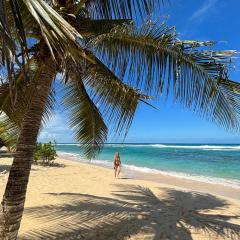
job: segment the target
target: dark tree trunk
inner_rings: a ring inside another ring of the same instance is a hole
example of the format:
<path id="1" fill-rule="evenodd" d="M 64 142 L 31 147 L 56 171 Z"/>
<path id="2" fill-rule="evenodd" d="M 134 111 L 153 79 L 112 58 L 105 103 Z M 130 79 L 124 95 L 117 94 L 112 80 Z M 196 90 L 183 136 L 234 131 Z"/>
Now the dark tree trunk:
<path id="1" fill-rule="evenodd" d="M 36 80 L 36 90 L 33 97 L 28 111 L 23 121 L 21 128 L 16 150 L 16 154 L 14 157 L 13 163 L 10 171 L 7 184 L 3 198 L 0 213 L 0 240 L 16 240 L 23 213 L 26 194 L 33 157 L 37 137 L 41 123 L 43 113 L 47 102 L 51 87 L 51 84 L 56 72 L 56 66 L 49 55 L 48 59 L 43 57 L 39 59 L 41 67 L 33 78 Z"/>

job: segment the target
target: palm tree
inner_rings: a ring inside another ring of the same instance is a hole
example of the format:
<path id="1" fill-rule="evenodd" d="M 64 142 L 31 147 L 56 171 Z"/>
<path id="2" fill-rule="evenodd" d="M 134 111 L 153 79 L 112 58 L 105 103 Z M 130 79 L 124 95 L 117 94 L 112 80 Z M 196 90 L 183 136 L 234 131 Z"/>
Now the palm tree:
<path id="1" fill-rule="evenodd" d="M 55 79 L 60 80 L 65 89 L 64 104 L 71 113 L 70 126 L 74 129 L 76 140 L 80 142 L 87 157 L 91 158 L 100 151 L 107 138 L 108 128 L 106 124 L 110 124 L 112 130 L 118 134 L 127 133 L 137 107 L 140 101 L 147 103 L 152 98 L 158 100 L 162 94 L 173 96 L 173 99 L 179 101 L 186 107 L 229 129 L 239 129 L 239 84 L 228 80 L 228 71 L 234 51 L 217 51 L 209 50 L 215 42 L 183 41 L 178 39 L 174 28 L 170 28 L 159 20 L 155 21 L 147 20 L 140 26 L 134 23 L 146 18 L 153 10 L 161 6 L 162 0 L 4 0 L 0 0 L 1 57 L 2 73 L 6 78 L 1 78 L 0 93 L 0 111 L 4 112 L 11 123 L 15 124 L 19 131 L 16 151 L 3 198 L 0 214 L 0 239 L 16 239 L 24 208 L 25 198 L 35 145 L 40 127 L 42 122 L 48 118 L 54 106 L 54 92 L 51 87 Z"/>

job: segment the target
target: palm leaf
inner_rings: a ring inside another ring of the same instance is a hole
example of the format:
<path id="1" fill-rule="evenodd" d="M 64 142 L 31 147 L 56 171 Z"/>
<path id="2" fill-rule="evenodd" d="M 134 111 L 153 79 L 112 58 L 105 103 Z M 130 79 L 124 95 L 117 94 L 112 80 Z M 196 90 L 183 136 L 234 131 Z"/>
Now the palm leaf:
<path id="1" fill-rule="evenodd" d="M 84 18 L 77 16 L 77 17 L 74 22 L 73 25 L 81 34 L 84 38 L 95 37 L 97 35 L 110 32 L 114 27 L 125 24 L 130 22 L 131 21 L 126 19 L 108 20 L 103 19 L 99 20 L 95 20 Z"/>
<path id="2" fill-rule="evenodd" d="M 78 142 L 82 143 L 82 148 L 85 155 L 90 159 L 94 157 L 98 153 L 99 153 L 103 146 L 103 144 L 107 139 L 107 128 L 101 115 L 99 111 L 88 95 L 83 84 L 79 78 L 78 74 L 71 71 L 70 79 L 71 77 L 71 82 L 69 82 L 66 89 L 66 93 L 64 99 L 64 103 L 66 107 L 71 113 L 71 118 L 70 127 L 74 130 L 75 134 L 75 138 Z"/>
<path id="3" fill-rule="evenodd" d="M 125 132 L 125 136 L 131 124 L 139 101 L 143 101 L 144 99 L 148 99 L 150 98 L 142 94 L 136 89 L 132 88 L 125 84 L 105 65 L 97 58 L 89 52 L 86 52 L 87 56 L 93 60 L 94 64 L 90 63 L 86 66 L 86 71 L 82 74 L 84 83 L 90 91 L 90 95 L 94 102 L 98 104 L 102 112 L 104 117 L 107 121 L 113 125 L 114 132 L 119 133 Z"/>
<path id="4" fill-rule="evenodd" d="M 221 82 L 229 82 L 226 73 L 231 62 L 231 58 L 235 51 L 213 51 L 205 50 L 205 48 L 214 44 L 213 42 L 183 41 L 177 39 L 174 29 L 169 28 L 164 24 L 149 21 L 139 28 L 135 27 L 133 24 L 117 27 L 107 34 L 103 34 L 97 37 L 93 42 L 93 49 L 102 61 L 114 72 L 119 76 L 125 76 L 126 81 L 130 86 L 141 89 L 147 95 L 158 97 L 164 93 L 166 96 L 173 95 L 174 100 L 179 101 L 186 107 L 192 109 L 223 126 L 229 129 L 239 129 L 239 107 L 240 101 L 238 93 L 235 93 L 234 104 L 230 99 L 229 95 L 233 90 L 224 91 L 225 87 Z"/>
<path id="5" fill-rule="evenodd" d="M 91 17 L 91 18 L 98 19 L 131 19 L 139 15 L 142 19 L 143 18 L 150 14 L 155 10 L 160 8 L 163 3 L 167 1 L 163 0 L 87 0 L 83 2 L 85 2 L 85 6 L 89 13 Z"/>
<path id="6" fill-rule="evenodd" d="M 51 51 L 54 57 L 53 48 L 59 52 L 64 56 L 68 53 L 71 57 L 77 58 L 81 52 L 79 46 L 79 41 L 82 37 L 76 30 L 49 5 L 45 1 L 41 0 L 22 0 L 35 20 L 38 24 L 41 30 L 43 36 Z"/>
<path id="7" fill-rule="evenodd" d="M 24 66 L 28 74 L 28 81 L 25 80 L 24 76 L 23 71 L 19 71 L 17 75 L 15 80 L 16 84 L 16 103 L 14 106 L 11 104 L 10 87 L 8 81 L 0 85 L 0 111 L 4 112 L 12 122 L 13 122 L 20 128 L 24 117 L 30 105 L 32 98 L 36 91 L 36 78 L 38 74 L 42 69 L 42 63 L 33 56 Z M 43 116 L 43 122 L 47 121 L 53 112 L 55 100 L 54 96 L 54 92 L 52 91 L 49 96 L 49 97 Z"/>
<path id="8" fill-rule="evenodd" d="M 16 124 L 11 121 L 6 115 L 2 114 L 0 117 L 0 138 L 9 149 L 14 149 L 16 145 L 18 135 L 19 131 L 19 130 Z"/>
<path id="9" fill-rule="evenodd" d="M 20 60 L 16 57 L 19 46 L 21 47 L 20 55 L 22 60 L 25 60 L 24 53 L 27 53 L 27 48 L 26 39 L 29 34 L 31 34 L 39 40 L 44 39 L 50 50 L 54 59 L 56 54 L 63 60 L 67 57 L 70 57 L 76 61 L 80 56 L 84 57 L 81 47 L 81 41 L 82 37 L 74 27 L 73 27 L 49 5 L 49 4 L 42 0 L 27 0 L 7 1 L 1 0 L 1 9 L 11 9 L 12 11 L 7 10 L 2 11 L 0 22 L 0 31 L 3 37 L 4 43 L 2 50 L 5 61 L 9 62 L 8 69 Z M 9 16 L 5 16 L 7 12 L 9 13 Z M 14 69 L 8 71 L 13 73 Z M 17 37 L 16 41 L 12 40 Z M 27 32 L 25 34 L 25 28 Z"/>
<path id="10" fill-rule="evenodd" d="M 7 10 L 6 1 L 2 0 L 0 2 L 0 26 L 1 48 L 1 64 L 6 67 L 6 70 L 8 74 L 8 78 L 10 82 L 10 85 L 13 86 L 14 84 L 13 80 L 14 76 L 14 64 L 16 64 L 16 47 L 13 39 L 11 33 L 7 18 Z M 13 103 L 13 98 L 11 95 L 12 99 L 11 97 L 11 99 Z M 12 96 L 13 94 L 11 90 L 11 94 Z"/>

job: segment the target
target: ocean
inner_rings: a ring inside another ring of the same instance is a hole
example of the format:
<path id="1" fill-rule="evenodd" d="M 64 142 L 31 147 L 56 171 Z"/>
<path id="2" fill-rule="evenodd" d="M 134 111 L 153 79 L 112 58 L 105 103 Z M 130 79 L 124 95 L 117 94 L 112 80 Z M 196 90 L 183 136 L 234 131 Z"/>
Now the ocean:
<path id="1" fill-rule="evenodd" d="M 130 169 L 141 172 L 150 173 L 158 173 L 188 179 L 211 183 L 216 183 L 240 189 L 240 145 L 227 145 L 193 144 L 106 144 L 102 152 L 98 155 L 96 159 L 91 160 L 93 164 L 103 165 L 107 167 L 112 167 L 113 157 L 115 152 L 119 152 L 123 166 L 123 169 Z M 81 153 L 80 144 L 57 144 L 56 147 L 59 155 L 70 156 L 76 160 L 81 161 L 85 161 Z"/>

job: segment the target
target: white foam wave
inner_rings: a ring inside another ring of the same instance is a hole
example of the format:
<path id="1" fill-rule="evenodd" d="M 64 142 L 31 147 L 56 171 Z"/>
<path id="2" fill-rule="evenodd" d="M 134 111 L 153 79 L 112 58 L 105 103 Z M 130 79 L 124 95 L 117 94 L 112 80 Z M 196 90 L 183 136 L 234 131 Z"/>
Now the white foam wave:
<path id="1" fill-rule="evenodd" d="M 186 149 L 194 149 L 211 150 L 240 150 L 240 146 L 236 146 L 212 145 L 173 145 L 155 144 L 150 144 L 152 145 L 147 145 L 149 146 L 159 148 L 169 148 Z"/>
<path id="2" fill-rule="evenodd" d="M 57 151 L 58 154 L 62 155 L 66 155 L 75 157 L 80 156 L 79 154 L 69 153 L 70 152 Z"/>
<path id="3" fill-rule="evenodd" d="M 230 151 L 234 150 L 236 151 L 240 151 L 240 146 L 226 145 L 176 145 L 158 144 L 107 144 L 104 146 L 109 147 L 116 147 L 120 148 L 127 147 L 132 147 L 136 148 L 137 147 L 143 147 L 162 148 L 166 148 L 185 149 L 193 149 L 206 150 L 221 151 L 219 150 L 226 151 L 224 150 Z"/>
<path id="4" fill-rule="evenodd" d="M 185 149 L 196 149 L 203 150 L 208 151 L 206 150 L 219 151 L 240 151 L 240 146 L 226 145 L 176 145 L 158 144 L 106 144 L 105 147 L 115 147 L 119 148 L 130 147 L 135 147 L 133 148 L 139 147 L 143 147 L 162 148 L 166 148 Z M 73 144 L 75 143 L 69 144 L 60 143 L 55 145 L 60 146 L 76 146 L 80 147 L 82 145 L 80 144 Z"/>
<path id="5" fill-rule="evenodd" d="M 163 171 L 146 167 L 140 167 L 133 165 L 124 165 L 124 168 L 140 172 L 147 173 L 160 174 L 174 177 L 191 180 L 208 183 L 215 184 L 220 184 L 229 187 L 240 189 L 240 182 L 239 180 L 231 179 L 226 179 L 214 177 L 205 176 L 188 174 L 187 173 L 183 173 L 171 171 Z"/>
<path id="6" fill-rule="evenodd" d="M 152 145 L 148 144 L 105 144 L 105 147 L 114 147 L 118 148 L 131 147 L 148 147 Z"/>

